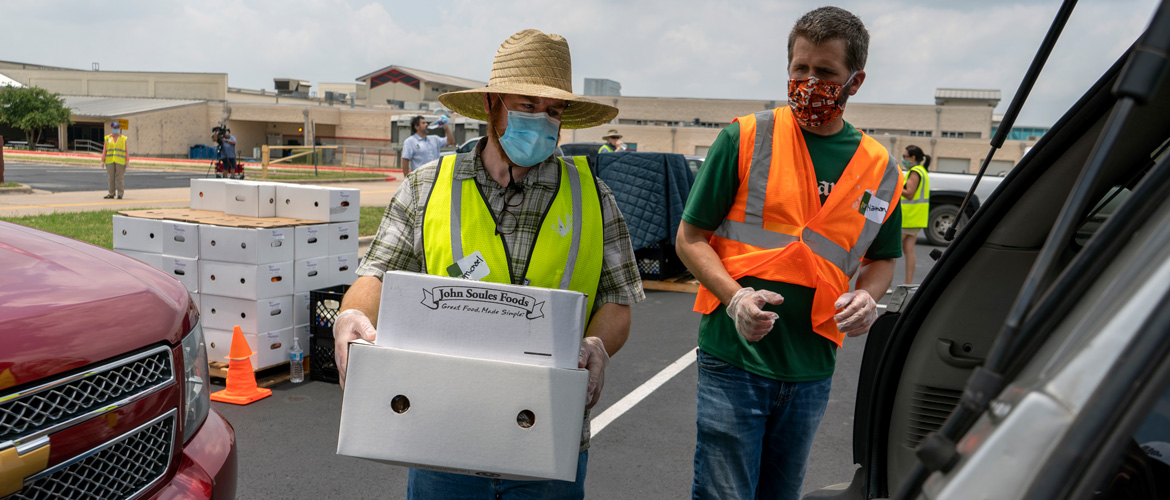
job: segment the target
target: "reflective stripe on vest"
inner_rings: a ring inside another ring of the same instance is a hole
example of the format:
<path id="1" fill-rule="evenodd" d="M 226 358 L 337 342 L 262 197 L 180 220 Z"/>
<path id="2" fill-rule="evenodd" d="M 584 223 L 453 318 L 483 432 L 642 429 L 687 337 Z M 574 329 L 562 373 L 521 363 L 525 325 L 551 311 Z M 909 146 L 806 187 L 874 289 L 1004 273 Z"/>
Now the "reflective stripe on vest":
<path id="1" fill-rule="evenodd" d="M 107 163 L 126 164 L 127 160 L 126 143 L 126 135 L 120 135 L 115 140 L 112 135 L 105 136 L 106 148 L 106 152 L 103 161 Z"/>
<path id="2" fill-rule="evenodd" d="M 561 160 L 557 193 L 541 218 L 541 226 L 523 274 L 531 286 L 574 290 L 587 295 L 587 321 L 591 315 L 601 272 L 603 248 L 602 219 L 599 193 L 585 157 L 574 157 L 571 162 Z M 495 234 L 496 221 L 474 178 L 454 182 L 455 165 L 467 154 L 445 156 L 437 168 L 435 181 L 426 201 L 423 222 L 423 242 L 425 266 L 428 274 L 449 276 L 448 268 L 469 254 L 479 250 L 488 265 L 489 274 L 482 280 L 499 283 L 512 283 L 509 252 L 502 235 Z"/>
<path id="3" fill-rule="evenodd" d="M 614 152 L 615 150 L 613 147 L 608 144 L 604 144 L 599 148 L 598 153 L 605 153 Z"/>
<path id="4" fill-rule="evenodd" d="M 812 323 L 816 332 L 840 345 L 843 338 L 832 319 L 836 297 L 848 290 L 848 281 L 859 269 L 865 253 L 898 203 L 902 186 L 901 172 L 887 150 L 871 137 L 863 134 L 858 148 L 824 203 L 820 201 L 815 170 L 808 155 L 801 131 L 788 108 L 784 107 L 737 118 L 740 125 L 739 174 L 740 184 L 734 203 L 720 226 L 715 230 L 710 242 L 733 279 L 749 276 L 816 289 L 812 313 Z M 711 313 L 720 303 L 705 287 L 700 287 L 694 310 L 704 313 Z"/>
<path id="5" fill-rule="evenodd" d="M 922 165 L 916 165 L 910 169 L 910 172 L 914 172 L 918 174 L 919 182 L 913 198 L 908 200 L 901 200 L 902 206 L 902 213 L 903 227 L 908 228 L 922 228 L 927 227 L 929 218 L 929 192 L 930 186 L 928 173 Z"/>

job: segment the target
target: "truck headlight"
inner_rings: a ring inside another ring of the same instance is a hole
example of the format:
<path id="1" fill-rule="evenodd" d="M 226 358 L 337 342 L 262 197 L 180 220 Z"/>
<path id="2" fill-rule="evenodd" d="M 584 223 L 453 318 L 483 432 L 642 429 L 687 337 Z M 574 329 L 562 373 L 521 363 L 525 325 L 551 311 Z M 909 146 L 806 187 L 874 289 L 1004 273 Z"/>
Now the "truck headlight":
<path id="1" fill-rule="evenodd" d="M 209 366 L 201 324 L 197 323 L 193 329 L 182 339 L 183 371 L 185 404 L 183 441 L 187 442 L 205 420 L 210 409 L 210 399 Z"/>

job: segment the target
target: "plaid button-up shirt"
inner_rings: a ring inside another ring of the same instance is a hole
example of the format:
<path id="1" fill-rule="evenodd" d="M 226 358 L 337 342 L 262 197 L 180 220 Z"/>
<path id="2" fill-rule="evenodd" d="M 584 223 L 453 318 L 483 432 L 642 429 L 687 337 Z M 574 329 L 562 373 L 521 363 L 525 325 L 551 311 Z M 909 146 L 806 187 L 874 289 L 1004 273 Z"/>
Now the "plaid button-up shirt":
<path id="1" fill-rule="evenodd" d="M 424 210 L 435 179 L 438 162 L 432 162 L 408 175 L 388 206 L 374 240 L 357 270 L 357 275 L 381 278 L 387 270 L 400 270 L 425 273 L 422 240 Z M 606 302 L 624 305 L 631 305 L 645 298 L 627 227 L 610 189 L 598 179 L 599 194 L 603 221 L 603 262 L 594 310 Z M 514 284 L 523 283 L 528 258 L 534 246 L 542 217 L 558 190 L 558 160 L 552 157 L 531 170 L 518 182 L 523 188 L 523 201 L 507 210 L 517 217 L 515 231 L 504 236 L 510 261 L 511 280 Z M 499 222 L 507 196 L 507 190 L 486 173 L 478 148 L 456 160 L 454 182 L 474 178 L 494 217 Z M 590 410 L 585 411 L 580 450 L 588 449 L 590 433 Z"/>
<path id="2" fill-rule="evenodd" d="M 384 272 L 391 270 L 426 272 L 422 243 L 423 218 L 427 197 L 431 191 L 438 166 L 437 162 L 423 167 L 407 176 L 388 206 L 375 238 L 357 270 L 357 275 L 381 278 Z M 645 297 L 625 222 L 610 190 L 603 182 L 597 181 L 603 218 L 603 262 L 594 308 L 606 302 L 631 306 Z M 523 186 L 523 201 L 507 210 L 516 216 L 515 231 L 503 236 L 508 252 L 512 283 L 523 283 L 528 260 L 536 240 L 542 218 L 558 190 L 558 160 L 552 157 L 534 168 L 517 183 Z M 508 191 L 488 175 L 477 148 L 456 161 L 454 177 L 456 183 L 473 177 L 487 201 L 494 218 L 499 221 Z"/>

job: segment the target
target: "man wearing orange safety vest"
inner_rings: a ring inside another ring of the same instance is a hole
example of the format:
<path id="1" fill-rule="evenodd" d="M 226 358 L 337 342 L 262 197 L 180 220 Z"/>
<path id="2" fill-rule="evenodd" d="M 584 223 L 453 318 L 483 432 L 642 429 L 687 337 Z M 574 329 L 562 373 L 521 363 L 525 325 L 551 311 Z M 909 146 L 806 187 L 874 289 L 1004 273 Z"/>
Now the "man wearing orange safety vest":
<path id="1" fill-rule="evenodd" d="M 824 7 L 805 14 L 795 25 L 788 38 L 788 106 L 741 117 L 722 131 L 711 147 L 689 196 L 676 242 L 679 256 L 701 283 L 694 310 L 703 314 L 699 329 L 697 427 L 693 497 L 722 499 L 798 499 L 815 432 L 827 406 L 836 353 L 845 336 L 865 335 L 877 317 L 876 304 L 892 281 L 895 259 L 901 256 L 899 196 L 903 179 L 895 161 L 883 146 L 842 119 L 846 99 L 864 83 L 869 34 L 860 19 L 839 7 Z M 857 275 L 856 290 L 850 291 L 849 280 Z"/>

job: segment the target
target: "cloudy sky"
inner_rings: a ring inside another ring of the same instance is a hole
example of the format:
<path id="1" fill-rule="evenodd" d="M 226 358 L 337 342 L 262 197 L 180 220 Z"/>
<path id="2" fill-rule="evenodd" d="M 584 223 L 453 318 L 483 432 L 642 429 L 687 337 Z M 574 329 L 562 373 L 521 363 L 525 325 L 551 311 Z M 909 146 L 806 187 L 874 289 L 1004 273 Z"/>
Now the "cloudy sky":
<path id="1" fill-rule="evenodd" d="M 574 59 L 574 88 L 580 93 L 585 76 L 620 81 L 623 95 L 783 100 L 786 89 L 786 36 L 799 14 L 823 3 L 836 4 L 857 13 L 872 33 L 866 82 L 854 101 L 875 103 L 932 104 L 935 87 L 1001 89 L 1004 97 L 996 111 L 1003 113 L 1060 5 L 1056 0 L 858 0 L 812 2 L 788 0 L 604 0 L 453 0 L 426 2 L 355 0 L 207 0 L 203 1 L 141 0 L 102 2 L 3 0 L 0 28 L 0 60 L 89 69 L 94 61 L 104 70 L 228 73 L 230 87 L 272 89 L 274 76 L 298 78 L 313 82 L 347 82 L 393 63 L 486 82 L 496 47 L 510 34 L 529 27 L 566 36 Z M 1156 0 L 1081 0 L 1016 125 L 1050 126 L 1144 30 L 1155 7 Z"/>

